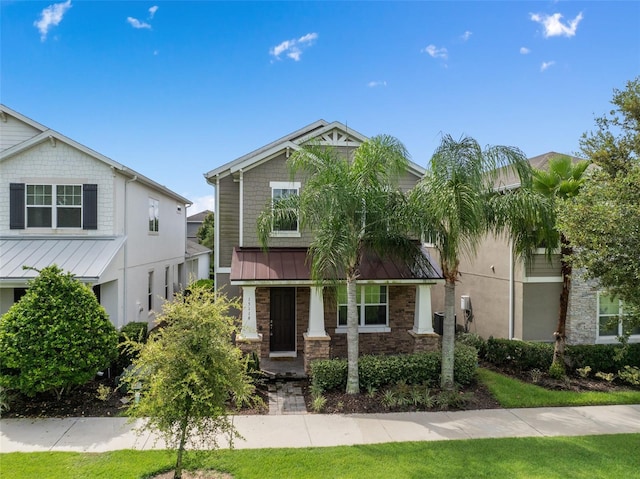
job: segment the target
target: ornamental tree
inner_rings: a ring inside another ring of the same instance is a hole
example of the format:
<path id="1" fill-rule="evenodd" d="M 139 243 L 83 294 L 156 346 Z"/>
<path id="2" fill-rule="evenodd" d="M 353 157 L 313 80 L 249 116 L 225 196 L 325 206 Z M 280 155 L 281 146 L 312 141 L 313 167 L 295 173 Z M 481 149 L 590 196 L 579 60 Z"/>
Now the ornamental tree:
<path id="1" fill-rule="evenodd" d="M 25 295 L 0 318 L 0 385 L 30 396 L 45 392 L 55 392 L 58 399 L 73 386 L 84 384 L 93 378 L 99 370 L 107 367 L 117 356 L 118 335 L 107 314 L 90 288 L 54 265 L 40 270 L 38 276 L 31 281 Z"/>
<path id="2" fill-rule="evenodd" d="M 231 444 L 239 435 L 227 414 L 231 405 L 252 404 L 259 401 L 254 396 L 255 388 L 246 368 L 246 362 L 241 352 L 232 342 L 232 336 L 235 331 L 235 318 L 229 311 L 240 306 L 221 295 L 213 293 L 209 287 L 192 284 L 189 295 L 177 294 L 172 302 L 166 302 L 158 319 L 163 325 L 141 348 L 139 357 L 134 360 L 130 372 L 124 379 L 130 390 L 139 392 L 138 400 L 132 401 L 127 413 L 133 417 L 146 418 L 142 430 L 158 431 L 170 447 L 177 449 L 177 456 L 174 478 L 182 478 L 184 450 L 187 446 L 202 444 L 214 448 L 218 446 L 218 433 L 227 435 Z"/>

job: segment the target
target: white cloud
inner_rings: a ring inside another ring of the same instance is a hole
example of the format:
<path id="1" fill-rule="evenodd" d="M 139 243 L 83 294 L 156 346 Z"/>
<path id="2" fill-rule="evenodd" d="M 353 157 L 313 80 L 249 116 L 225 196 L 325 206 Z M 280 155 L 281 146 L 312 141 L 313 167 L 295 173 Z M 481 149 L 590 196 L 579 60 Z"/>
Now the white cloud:
<path id="1" fill-rule="evenodd" d="M 380 87 L 385 87 L 387 86 L 387 82 L 385 81 L 371 81 L 366 85 L 371 88 Z"/>
<path id="2" fill-rule="evenodd" d="M 149 11 L 149 18 L 152 19 L 153 19 L 154 16 L 159 7 L 157 5 L 153 5 L 155 6 L 150 7 L 148 11 Z"/>
<path id="3" fill-rule="evenodd" d="M 43 9 L 40 15 L 40 19 L 34 22 L 34 24 L 38 29 L 41 35 L 41 41 L 45 41 L 50 27 L 58 25 L 62 20 L 66 12 L 72 7 L 71 0 L 65 2 L 53 4 Z"/>
<path id="4" fill-rule="evenodd" d="M 465 31 L 463 35 L 461 37 L 463 41 L 467 41 L 471 37 L 472 33 L 471 31 Z"/>
<path id="5" fill-rule="evenodd" d="M 552 15 L 536 14 L 530 14 L 531 20 L 540 23 L 544 28 L 543 36 L 546 38 L 556 36 L 562 36 L 571 37 L 575 36 L 578 25 L 583 18 L 582 12 L 580 12 L 574 19 L 569 21 L 567 24 L 563 24 L 561 20 L 563 15 L 559 13 L 556 13 Z"/>
<path id="6" fill-rule="evenodd" d="M 127 17 L 127 21 L 133 28 L 138 29 L 151 29 L 151 25 L 145 22 L 141 22 L 141 21 L 135 18 L 131 17 Z"/>
<path id="7" fill-rule="evenodd" d="M 530 53 L 530 49 L 526 47 L 521 47 L 519 51 L 521 53 L 519 54 L 525 55 Z"/>
<path id="8" fill-rule="evenodd" d="M 278 45 L 270 49 L 269 54 L 279 60 L 281 54 L 285 54 L 285 56 L 296 61 L 300 60 L 303 50 L 312 45 L 318 37 L 318 33 L 309 33 L 297 39 L 285 40 Z"/>
<path id="9" fill-rule="evenodd" d="M 188 216 L 207 210 L 214 211 L 215 201 L 215 195 L 208 195 L 199 197 L 193 200 L 193 205 L 188 208 L 187 212 L 187 216 Z M 186 197 L 189 198 L 188 194 Z"/>
<path id="10" fill-rule="evenodd" d="M 425 48 L 421 51 L 425 52 L 434 58 L 440 58 L 447 59 L 448 55 L 448 52 L 446 48 L 437 48 L 435 45 L 431 44 Z"/>
<path id="11" fill-rule="evenodd" d="M 540 71 L 543 72 L 555 64 L 555 61 L 550 61 L 548 62 L 543 62 L 541 65 Z"/>

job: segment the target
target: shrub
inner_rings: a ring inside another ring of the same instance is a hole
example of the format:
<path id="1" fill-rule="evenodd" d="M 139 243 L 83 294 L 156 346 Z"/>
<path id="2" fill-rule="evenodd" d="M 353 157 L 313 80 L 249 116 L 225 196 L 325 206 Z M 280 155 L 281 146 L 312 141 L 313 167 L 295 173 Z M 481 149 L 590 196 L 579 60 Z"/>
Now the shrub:
<path id="1" fill-rule="evenodd" d="M 441 362 L 441 356 L 439 352 L 427 352 L 407 355 L 396 355 L 392 356 L 372 355 L 362 356 L 359 360 L 359 375 L 361 388 L 368 390 L 402 382 L 409 384 L 438 384 L 440 380 Z M 334 359 L 330 360 L 318 360 L 311 363 L 311 375 L 313 385 L 325 391 L 335 389 L 342 389 L 346 388 L 347 362 L 343 359 Z M 468 384 L 473 380 L 477 365 L 477 353 L 475 348 L 461 344 L 456 344 L 454 360 L 454 378 L 460 384 Z"/>
<path id="2" fill-rule="evenodd" d="M 528 371 L 534 369 L 539 369 L 545 371 L 550 368 L 553 358 L 553 344 L 547 343 L 532 342 L 513 340 L 489 338 L 486 345 L 486 360 L 497 366 L 511 368 L 517 370 Z"/>
<path id="3" fill-rule="evenodd" d="M 581 368 L 589 366 L 595 371 L 615 373 L 626 365 L 635 366 L 640 366 L 640 344 L 636 343 L 623 346 L 619 344 L 577 345 L 568 345 L 566 348 L 566 354 L 570 359 L 571 366 L 575 369 Z"/>
<path id="4" fill-rule="evenodd" d="M 561 379 L 565 377 L 566 375 L 566 371 L 564 365 L 564 363 L 560 361 L 554 361 L 549 368 L 549 376 L 554 379 Z"/>
<path id="5" fill-rule="evenodd" d="M 76 280 L 70 273 L 64 273 L 55 265 L 41 270 L 36 278 L 30 282 L 30 286 L 25 295 L 0 318 L 0 385 L 17 390 L 29 396 L 44 392 L 54 391 L 59 397 L 72 386 L 86 383 L 94 377 L 98 371 L 108 366 L 117 356 L 118 334 L 90 288 Z"/>
<path id="6" fill-rule="evenodd" d="M 480 336 L 476 333 L 459 333 L 456 337 L 456 341 L 463 344 L 474 347 L 477 350 L 479 358 L 484 359 L 486 355 L 487 349 L 487 341 Z"/>
<path id="7" fill-rule="evenodd" d="M 134 347 L 134 344 L 144 344 L 148 336 L 148 324 L 145 322 L 130 322 L 123 326 L 120 331 L 118 341 L 118 358 L 112 366 L 116 375 L 125 370 L 138 356 L 140 347 Z"/>
<path id="8" fill-rule="evenodd" d="M 634 386 L 640 386 L 640 368 L 634 366 L 630 366 L 626 365 L 622 370 L 618 371 L 618 377 L 623 381 Z"/>

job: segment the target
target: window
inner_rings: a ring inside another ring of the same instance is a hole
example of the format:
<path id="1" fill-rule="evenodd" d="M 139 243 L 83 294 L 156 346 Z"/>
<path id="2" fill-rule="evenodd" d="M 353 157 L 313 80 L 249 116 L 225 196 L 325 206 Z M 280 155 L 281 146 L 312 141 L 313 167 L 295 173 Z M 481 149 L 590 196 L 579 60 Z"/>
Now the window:
<path id="1" fill-rule="evenodd" d="M 291 211 L 289 217 L 274 221 L 272 228 L 272 236 L 299 236 L 298 216 L 296 211 Z M 299 182 L 271 182 L 270 184 L 272 191 L 272 202 L 274 205 L 283 200 L 291 196 L 296 196 L 299 194 L 300 184 Z"/>
<path id="2" fill-rule="evenodd" d="M 148 272 L 148 310 L 150 313 L 153 309 L 153 271 Z"/>
<path id="3" fill-rule="evenodd" d="M 388 295 L 387 286 L 383 285 L 358 285 L 356 291 L 358 307 L 359 328 L 381 327 L 386 327 L 388 324 Z M 337 291 L 338 313 L 338 327 L 346 327 L 347 323 L 347 291 L 346 286 L 340 286 Z"/>
<path id="4" fill-rule="evenodd" d="M 149 198 L 149 220 L 148 232 L 159 232 L 159 200 L 151 198 Z"/>
<path id="5" fill-rule="evenodd" d="M 169 300 L 169 283 L 170 269 L 167 265 L 167 267 L 165 267 L 164 284 L 164 295 L 165 299 Z"/>
<path id="6" fill-rule="evenodd" d="M 26 200 L 22 207 L 26 206 L 26 228 L 74 228 L 97 229 L 97 185 L 70 185 L 32 184 L 28 185 L 12 184 L 12 188 L 17 194 L 11 198 L 12 229 L 24 229 L 24 216 L 21 217 L 19 210 L 21 207 L 19 197 L 22 185 Z M 85 210 L 83 216 L 83 202 L 88 203 Z"/>
<path id="7" fill-rule="evenodd" d="M 598 337 L 603 340 L 615 340 L 617 336 L 620 336 L 628 332 L 633 336 L 640 335 L 640 327 L 637 326 L 628 331 L 621 318 L 624 316 L 623 303 L 614 297 L 601 293 L 598 296 Z"/>

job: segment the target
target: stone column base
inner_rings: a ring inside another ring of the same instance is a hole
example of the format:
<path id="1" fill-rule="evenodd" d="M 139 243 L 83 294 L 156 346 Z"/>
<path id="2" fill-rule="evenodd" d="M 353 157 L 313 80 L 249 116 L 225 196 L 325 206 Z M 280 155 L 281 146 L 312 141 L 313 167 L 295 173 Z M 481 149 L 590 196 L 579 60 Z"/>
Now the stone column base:
<path id="1" fill-rule="evenodd" d="M 243 353 L 245 355 L 252 354 L 250 353 L 255 352 L 259 358 L 261 358 L 262 338 L 262 334 L 259 334 L 257 338 L 244 338 L 239 335 L 236 339 L 236 345 Z"/>
<path id="2" fill-rule="evenodd" d="M 412 330 L 409 330 L 408 333 L 414 340 L 414 346 L 413 351 L 414 353 L 425 352 L 440 351 L 441 345 L 441 336 L 435 333 L 421 334 L 416 333 Z"/>
<path id="3" fill-rule="evenodd" d="M 303 334 L 304 340 L 304 369 L 306 374 L 310 375 L 310 365 L 313 360 L 322 359 L 329 359 L 331 337 L 327 335 L 326 336 L 310 337 L 305 333 Z"/>

